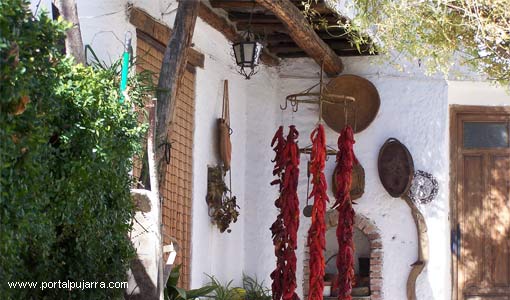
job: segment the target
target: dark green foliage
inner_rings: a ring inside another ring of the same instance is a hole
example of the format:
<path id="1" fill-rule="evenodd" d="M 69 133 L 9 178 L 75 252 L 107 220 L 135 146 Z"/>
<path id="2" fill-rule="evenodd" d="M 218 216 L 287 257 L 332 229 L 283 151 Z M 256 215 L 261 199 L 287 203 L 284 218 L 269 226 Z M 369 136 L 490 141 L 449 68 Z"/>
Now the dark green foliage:
<path id="1" fill-rule="evenodd" d="M 254 278 L 243 274 L 243 287 L 246 292 L 245 296 L 245 300 L 272 300 L 271 290 L 264 286 L 264 281 L 259 282 L 257 278 Z"/>
<path id="2" fill-rule="evenodd" d="M 144 128 L 137 123 L 137 113 L 131 108 L 140 104 L 144 91 L 136 77 L 130 79 L 131 97 L 124 105 L 119 104 L 118 77 L 116 68 L 102 69 L 73 65 L 72 60 L 63 58 L 57 45 L 67 25 L 54 22 L 43 14 L 34 19 L 24 0 L 0 0 L 0 299 L 119 299 L 124 291 L 117 289 L 88 289 L 82 290 L 52 289 L 9 289 L 8 282 L 17 281 L 67 281 L 88 281 L 109 282 L 126 280 L 126 271 L 134 252 L 128 237 L 133 211 L 129 190 L 132 180 L 129 174 L 132 156 L 139 151 Z"/>
<path id="3" fill-rule="evenodd" d="M 213 276 L 208 275 L 211 281 L 210 285 L 214 287 L 213 294 L 210 298 L 214 298 L 216 300 L 241 300 L 245 299 L 246 292 L 243 288 L 237 287 L 232 287 L 233 281 L 232 280 L 225 284 L 223 284 Z"/>
<path id="4" fill-rule="evenodd" d="M 211 285 L 207 285 L 201 288 L 197 289 L 187 290 L 177 287 L 177 284 L 179 280 L 180 274 L 181 265 L 176 265 L 172 270 L 168 279 L 164 293 L 165 300 L 183 300 L 194 299 L 202 297 L 207 295 L 213 291 L 217 287 Z"/>

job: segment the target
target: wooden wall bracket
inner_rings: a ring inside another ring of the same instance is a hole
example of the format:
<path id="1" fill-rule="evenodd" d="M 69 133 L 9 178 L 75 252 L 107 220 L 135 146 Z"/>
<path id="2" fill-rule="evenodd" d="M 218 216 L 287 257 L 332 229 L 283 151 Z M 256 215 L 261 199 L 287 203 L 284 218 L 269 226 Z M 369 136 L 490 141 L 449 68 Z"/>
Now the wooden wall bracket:
<path id="1" fill-rule="evenodd" d="M 418 237 L 418 257 L 416 262 L 412 264 L 412 268 L 407 280 L 407 286 L 406 284 L 407 294 L 407 300 L 416 300 L 416 281 L 418 277 L 421 273 L 427 264 L 429 259 L 429 243 L 427 231 L 427 226 L 424 217 L 415 204 L 406 194 L 401 197 L 411 209 L 411 213 L 413 217 L 417 229 Z"/>

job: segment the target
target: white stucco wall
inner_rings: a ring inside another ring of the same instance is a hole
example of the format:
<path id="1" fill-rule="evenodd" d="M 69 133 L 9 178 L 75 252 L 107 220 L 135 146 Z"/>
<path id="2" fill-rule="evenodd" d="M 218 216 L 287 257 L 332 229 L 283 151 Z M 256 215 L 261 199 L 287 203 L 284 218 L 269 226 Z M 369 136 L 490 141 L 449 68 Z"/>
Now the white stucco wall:
<path id="1" fill-rule="evenodd" d="M 377 170 L 377 157 L 380 148 L 387 138 L 396 137 L 408 147 L 413 156 L 416 168 L 433 173 L 439 180 L 441 190 L 435 202 L 422 208 L 429 230 L 431 256 L 429 265 L 418 280 L 418 299 L 449 299 L 450 287 L 449 256 L 448 197 L 447 112 L 447 82 L 439 78 L 427 78 L 410 65 L 406 73 L 398 72 L 387 66 L 372 66 L 369 58 L 344 58 L 345 74 L 354 74 L 362 76 L 372 81 L 378 90 L 381 98 L 381 107 L 376 119 L 366 130 L 356 135 L 355 151 L 366 172 L 366 184 L 365 193 L 356 206 L 356 211 L 373 220 L 380 230 L 383 241 L 384 255 L 383 277 L 384 299 L 405 299 L 407 277 L 413 263 L 417 257 L 417 238 L 415 226 L 408 207 L 402 200 L 391 198 L 380 183 Z M 295 124 L 300 132 L 300 146 L 310 145 L 309 135 L 317 121 L 317 107 L 301 105 L 299 112 L 293 114 L 288 111 L 280 114 L 278 106 L 287 94 L 298 92 L 316 83 L 318 68 L 316 64 L 307 59 L 287 60 L 280 68 L 277 99 L 269 106 L 265 105 L 269 114 L 277 114 L 276 122 L 270 133 L 260 130 L 266 139 L 262 148 L 258 139 L 250 138 L 249 143 L 254 140 L 253 148 L 249 146 L 248 161 L 256 161 L 247 172 L 247 181 L 254 183 L 254 193 L 247 193 L 246 200 L 251 203 L 259 202 L 255 220 L 250 220 L 257 228 L 254 236 L 246 235 L 246 256 L 252 260 L 251 264 L 258 274 L 269 281 L 268 275 L 274 267 L 274 259 L 267 259 L 272 253 L 271 241 L 268 229 L 274 219 L 274 190 L 268 186 L 271 167 L 270 159 L 272 154 L 269 146 L 270 138 L 283 118 L 284 125 Z M 298 256 L 298 283 L 302 282 L 302 269 L 303 247 L 310 220 L 301 216 Z M 306 157 L 302 156 L 299 192 L 302 210 L 305 204 L 306 186 Z M 338 134 L 326 128 L 328 145 L 336 146 Z M 335 165 L 333 157 L 327 162 L 326 177 L 330 178 Z M 265 236 L 260 230 L 267 230 Z"/>
<path id="2" fill-rule="evenodd" d="M 464 105 L 498 106 L 506 106 L 510 105 L 510 94 L 508 89 L 485 82 L 473 81 L 448 81 L 448 98 L 449 104 Z"/>
<path id="3" fill-rule="evenodd" d="M 265 67 L 248 82 L 234 71 L 228 40 L 198 18 L 193 40 L 194 47 L 205 54 L 205 69 L 197 68 L 196 93 L 195 137 L 193 159 L 193 211 L 191 287 L 198 287 L 208 280 L 205 274 L 215 275 L 223 282 L 233 279 L 236 285 L 240 283 L 242 272 L 265 280 L 270 287 L 269 273 L 274 269 L 274 250 L 269 229 L 276 216 L 274 204 L 276 189 L 269 186 L 272 170 L 270 141 L 278 125 L 296 125 L 300 133 L 300 146 L 309 145 L 309 135 L 317 120 L 317 107 L 302 105 L 298 113 L 280 112 L 279 105 L 287 94 L 298 92 L 317 82 L 318 65 L 308 59 L 285 60 L 278 69 Z M 381 98 L 381 107 L 376 119 L 366 130 L 356 135 L 355 151 L 366 172 L 365 194 L 357 201 L 356 212 L 370 218 L 379 228 L 383 242 L 384 258 L 383 277 L 384 299 L 405 300 L 406 279 L 417 254 L 417 236 L 410 210 L 402 200 L 391 198 L 380 184 L 377 169 L 377 157 L 380 148 L 387 138 L 396 137 L 407 146 L 414 158 L 415 168 L 429 172 L 438 178 L 441 191 L 433 203 L 420 207 L 427 223 L 430 245 L 430 263 L 418 279 L 417 292 L 419 300 L 450 300 L 450 265 L 448 208 L 449 149 L 448 104 L 485 105 L 510 105 L 510 98 L 505 91 L 479 82 L 446 81 L 440 77 L 426 77 L 411 63 L 401 72 L 384 65 L 371 65 L 371 58 L 343 58 L 345 73 L 359 75 L 372 81 L 378 90 Z M 233 191 L 238 198 L 241 214 L 239 221 L 232 226 L 232 233 L 221 234 L 210 222 L 205 201 L 207 185 L 207 166 L 218 162 L 216 155 L 216 120 L 220 115 L 224 79 L 229 79 L 233 149 Z M 112 61 L 121 56 L 124 31 L 136 32 L 128 21 L 126 0 L 78 0 L 78 7 L 84 43 L 91 44 L 101 59 Z M 133 0 L 134 5 L 142 8 L 171 27 L 177 5 L 176 0 Z M 304 243 L 310 220 L 301 216 L 298 256 L 298 285 L 302 282 L 302 263 Z M 302 210 L 305 204 L 306 190 L 306 157 L 302 156 L 299 192 Z M 327 127 L 328 144 L 335 147 L 338 135 Z M 330 179 L 335 163 L 331 157 L 326 166 L 326 177 Z M 132 45 L 136 50 L 136 38 Z"/>

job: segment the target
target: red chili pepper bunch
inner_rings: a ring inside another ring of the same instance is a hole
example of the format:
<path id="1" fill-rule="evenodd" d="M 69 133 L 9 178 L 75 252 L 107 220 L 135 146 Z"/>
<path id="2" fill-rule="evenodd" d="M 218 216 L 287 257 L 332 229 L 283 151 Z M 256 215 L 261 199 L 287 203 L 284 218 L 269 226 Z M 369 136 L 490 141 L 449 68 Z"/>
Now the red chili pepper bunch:
<path id="1" fill-rule="evenodd" d="M 271 144 L 275 153 L 273 175 L 279 177 L 270 184 L 274 185 L 279 184 L 279 197 L 275 202 L 275 206 L 279 209 L 279 213 L 275 222 L 272 224 L 271 229 L 277 262 L 275 270 L 271 274 L 272 282 L 272 296 L 273 300 L 297 300 L 299 299 L 295 291 L 297 286 L 296 279 L 296 268 L 297 260 L 295 252 L 297 248 L 297 233 L 299 225 L 299 202 L 297 194 L 297 190 L 299 174 L 299 149 L 297 143 L 297 139 L 299 134 L 294 125 L 292 125 L 286 140 L 283 138 L 283 126 L 278 129 L 273 139 Z"/>
<path id="2" fill-rule="evenodd" d="M 324 252 L 325 248 L 325 238 L 326 226 L 325 222 L 326 202 L 330 202 L 327 193 L 327 185 L 324 172 L 326 157 L 326 139 L 323 125 L 319 125 L 311 134 L 312 146 L 310 166 L 310 172 L 312 175 L 312 181 L 313 189 L 308 197 L 314 199 L 312 214 L 312 221 L 311 226 L 308 232 L 308 243 L 310 251 L 309 270 L 310 270 L 309 287 L 309 300 L 323 300 L 325 266 Z"/>
<path id="3" fill-rule="evenodd" d="M 336 201 L 333 207 L 339 211 L 338 224 L 336 233 L 339 246 L 339 251 L 336 259 L 336 263 L 338 271 L 338 280 L 335 284 L 339 291 L 338 296 L 339 300 L 352 300 L 351 291 L 355 281 L 354 274 L 354 245 L 353 240 L 354 212 L 350 195 L 352 179 L 351 177 L 354 164 L 358 163 L 353 151 L 354 138 L 352 128 L 348 125 L 340 134 L 338 141 L 337 165 L 335 170 L 337 183 L 337 190 L 335 195 Z"/>

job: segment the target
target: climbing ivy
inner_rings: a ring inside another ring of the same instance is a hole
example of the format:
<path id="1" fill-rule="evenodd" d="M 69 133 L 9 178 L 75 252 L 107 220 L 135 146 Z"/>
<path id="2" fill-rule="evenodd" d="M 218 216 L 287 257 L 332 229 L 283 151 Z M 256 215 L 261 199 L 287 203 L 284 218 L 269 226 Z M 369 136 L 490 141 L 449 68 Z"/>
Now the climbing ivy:
<path id="1" fill-rule="evenodd" d="M 0 5 L 0 295 L 0 299 L 113 299 L 122 297 L 123 289 L 92 288 L 83 290 L 26 288 L 9 288 L 8 282 L 21 281 L 44 282 L 85 281 L 107 282 L 126 281 L 126 272 L 135 252 L 128 238 L 134 208 L 128 192 L 133 179 L 129 176 L 133 155 L 140 151 L 140 142 L 146 126 L 140 125 L 135 107 L 140 107 L 147 90 L 139 77 L 129 78 L 130 96 L 123 105 L 119 103 L 119 81 L 117 64 L 107 69 L 73 64 L 72 59 L 63 57 L 60 46 L 67 25 L 62 22 L 53 22 L 44 12 L 35 18 L 28 7 L 28 2 L 23 0 L 1 0 Z"/>

